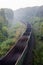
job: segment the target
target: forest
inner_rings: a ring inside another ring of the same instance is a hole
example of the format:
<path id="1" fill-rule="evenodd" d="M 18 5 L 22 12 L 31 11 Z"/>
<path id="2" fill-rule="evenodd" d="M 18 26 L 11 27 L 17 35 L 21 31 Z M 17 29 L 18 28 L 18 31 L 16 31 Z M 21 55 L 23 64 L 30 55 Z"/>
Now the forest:
<path id="1" fill-rule="evenodd" d="M 33 8 L 29 7 L 25 8 L 21 9 L 23 8 L 13 11 L 9 9 L 1 9 L 0 12 L 0 57 L 3 57 L 13 46 L 14 45 L 15 45 L 18 40 L 22 35 L 25 31 L 26 29 L 26 25 L 22 23 L 24 22 L 25 23 L 30 23 L 32 26 L 32 33 L 34 34 L 35 40 L 35 48 L 33 50 L 34 57 L 33 64 L 36 65 L 43 65 L 43 6 L 39 6 L 41 7 L 31 7 Z M 20 23 L 20 21 L 21 21 L 21 22 Z"/>
<path id="2" fill-rule="evenodd" d="M 15 12 L 15 18 L 18 20 L 24 21 L 26 23 L 30 23 L 32 26 L 32 30 L 33 34 L 35 37 L 35 49 L 34 47 L 33 52 L 34 56 L 33 65 L 43 65 L 43 6 L 37 6 L 33 7 L 28 7 L 19 9 L 13 12 Z"/>
<path id="3" fill-rule="evenodd" d="M 14 20 L 14 16 L 13 13 L 14 15 L 13 11 L 12 11 L 9 9 L 1 9 L 0 14 L 0 57 L 3 57 L 13 46 L 14 45 L 15 45 L 17 41 L 20 37 L 21 35 L 22 37 L 22 35 L 26 29 L 26 26 L 19 21 Z M 10 10 L 11 12 L 12 13 L 9 12 Z M 10 17 L 9 15 L 10 13 Z M 13 15 L 13 16 L 12 17 L 12 15 Z M 21 30 L 21 28 L 22 28 L 22 29 Z"/>

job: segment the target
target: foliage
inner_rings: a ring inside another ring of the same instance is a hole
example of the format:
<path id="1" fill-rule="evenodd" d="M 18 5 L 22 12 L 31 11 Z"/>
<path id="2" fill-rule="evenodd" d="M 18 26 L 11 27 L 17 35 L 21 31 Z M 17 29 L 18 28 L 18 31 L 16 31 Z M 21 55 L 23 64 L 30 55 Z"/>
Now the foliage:
<path id="1" fill-rule="evenodd" d="M 43 19 L 41 17 L 39 21 L 38 19 L 36 23 L 35 21 L 33 24 L 33 32 L 35 36 L 36 46 L 36 48 L 34 50 L 34 59 L 33 64 L 36 65 L 43 65 L 43 39 L 41 39 L 43 36 Z"/>
<path id="2" fill-rule="evenodd" d="M 12 10 L 8 9 L 1 9 L 0 12 L 0 57 L 1 57 L 7 53 L 10 49 L 10 47 L 11 49 L 14 44 L 15 46 L 15 44 L 19 38 L 23 33 L 26 29 L 26 26 L 20 22 L 16 20 L 14 20 L 14 14 Z"/>
<path id="3" fill-rule="evenodd" d="M 0 17 L 0 57 L 4 56 L 10 50 L 10 48 L 12 48 L 13 45 L 15 45 L 16 42 L 16 43 L 20 36 L 21 36 L 21 35 L 25 30 L 26 29 L 25 25 L 19 22 L 18 22 L 13 26 L 12 25 L 11 26 L 9 24 L 10 21 L 9 22 L 5 20 L 6 18 Z M 21 28 L 24 28 L 21 30 Z M 9 26 L 8 25 L 9 25 Z"/>

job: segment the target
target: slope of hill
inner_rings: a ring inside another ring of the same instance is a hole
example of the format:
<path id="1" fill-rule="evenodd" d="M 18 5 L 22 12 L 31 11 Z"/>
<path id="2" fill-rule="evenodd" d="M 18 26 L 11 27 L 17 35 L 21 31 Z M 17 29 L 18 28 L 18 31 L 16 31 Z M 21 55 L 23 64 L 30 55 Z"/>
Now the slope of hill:
<path id="1" fill-rule="evenodd" d="M 27 23 L 28 22 L 32 24 L 32 30 L 34 34 L 35 38 L 35 49 L 33 50 L 34 54 L 34 56 L 33 65 L 43 65 L 43 6 L 38 6 L 40 7 L 30 7 L 19 9 L 15 11 L 14 10 L 14 15 L 17 20 L 20 20 Z"/>
<path id="2" fill-rule="evenodd" d="M 12 49 L 12 46 L 16 43 L 19 38 L 24 32 L 26 30 L 26 26 L 19 21 L 15 19 L 14 18 L 14 12 L 10 9 L 5 9 L 7 8 L 3 9 L 0 9 L 0 57 L 4 56 L 10 49 L 11 47 Z M 21 31 L 21 29 L 22 29 L 22 30 Z"/>
<path id="3" fill-rule="evenodd" d="M 37 7 L 32 7 L 22 8 L 15 11 L 14 12 L 14 17 L 19 20 L 26 21 L 28 22 L 30 18 L 31 19 L 33 17 L 43 17 L 43 6 L 35 6 Z"/>
<path id="4" fill-rule="evenodd" d="M 6 17 L 7 20 L 12 20 L 14 18 L 14 14 L 12 10 L 11 9 L 3 8 L 1 9 L 0 10 L 0 16 Z"/>

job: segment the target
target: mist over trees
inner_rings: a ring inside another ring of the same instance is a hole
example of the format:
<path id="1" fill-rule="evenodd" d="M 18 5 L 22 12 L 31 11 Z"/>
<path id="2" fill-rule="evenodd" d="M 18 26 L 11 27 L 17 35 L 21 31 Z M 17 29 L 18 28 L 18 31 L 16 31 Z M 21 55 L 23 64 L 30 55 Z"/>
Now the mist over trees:
<path id="1" fill-rule="evenodd" d="M 14 12 L 14 17 L 19 20 L 22 20 L 28 22 L 31 18 L 36 17 L 43 17 L 43 6 L 37 6 L 35 7 L 28 7 L 19 9 L 15 11 Z"/>
<path id="2" fill-rule="evenodd" d="M 15 11 L 14 10 L 14 15 L 16 19 L 21 21 L 25 23 L 30 23 L 32 26 L 32 31 L 35 37 L 35 49 L 33 50 L 34 56 L 34 58 L 33 65 L 43 65 L 43 6 L 38 6 L 34 7 L 28 7 L 19 9 Z"/>
<path id="3" fill-rule="evenodd" d="M 6 9 L 0 9 L 0 57 L 1 57 L 7 53 L 10 49 L 16 42 L 18 39 L 22 34 L 25 30 L 26 28 L 24 24 L 23 24 L 19 21 L 15 19 L 14 18 L 14 12 L 10 9 L 4 8 Z M 22 26 L 23 28 L 21 31 Z"/>

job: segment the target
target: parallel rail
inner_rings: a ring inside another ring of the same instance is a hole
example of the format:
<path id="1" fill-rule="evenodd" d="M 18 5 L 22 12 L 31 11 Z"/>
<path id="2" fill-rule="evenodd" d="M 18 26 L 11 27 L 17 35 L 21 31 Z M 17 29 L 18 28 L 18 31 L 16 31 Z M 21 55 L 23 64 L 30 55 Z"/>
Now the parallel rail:
<path id="1" fill-rule="evenodd" d="M 0 65 L 22 65 L 24 58 L 27 52 L 28 46 L 28 42 L 30 39 L 32 31 L 31 28 L 31 24 L 30 26 L 28 23 L 27 28 L 25 32 L 22 36 L 18 41 L 16 44 L 10 51 L 4 58 L 0 60 Z"/>
<path id="2" fill-rule="evenodd" d="M 28 38 L 26 42 L 25 41 L 26 45 L 21 55 L 18 59 L 15 65 L 23 65 L 23 62 L 28 51 L 28 43 L 30 39 L 32 31 L 31 25 L 29 23 L 27 26 L 27 29 L 23 35 L 24 36 L 23 39 L 25 39 L 25 36 Z"/>

